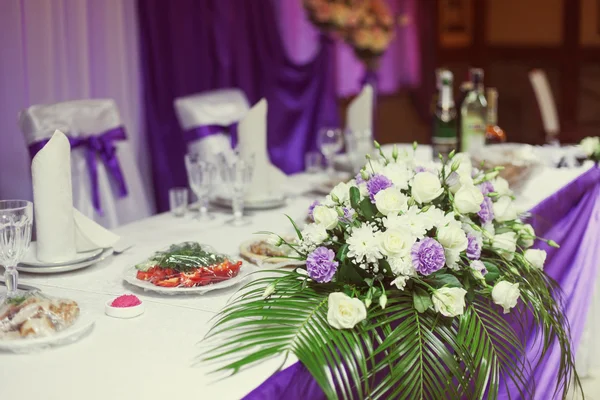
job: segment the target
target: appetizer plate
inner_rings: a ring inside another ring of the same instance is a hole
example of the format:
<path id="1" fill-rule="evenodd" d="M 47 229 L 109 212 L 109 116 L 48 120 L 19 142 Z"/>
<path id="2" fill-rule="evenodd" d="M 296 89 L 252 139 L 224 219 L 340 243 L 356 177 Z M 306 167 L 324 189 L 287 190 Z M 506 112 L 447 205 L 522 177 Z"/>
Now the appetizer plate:
<path id="1" fill-rule="evenodd" d="M 30 246 L 21 263 L 26 265 L 29 267 L 47 267 L 56 266 L 71 265 L 91 260 L 98 257 L 103 253 L 103 249 L 97 249 L 89 251 L 76 253 L 72 259 L 64 261 L 56 262 L 49 262 L 41 261 L 37 259 L 37 242 L 31 242 Z"/>
<path id="2" fill-rule="evenodd" d="M 248 210 L 261 210 L 277 208 L 282 207 L 286 205 L 286 200 L 285 196 L 281 195 L 276 197 L 261 200 L 247 201 L 244 202 L 244 208 Z M 211 202 L 219 206 L 230 208 L 232 207 L 232 199 L 221 195 L 214 197 Z"/>
<path id="3" fill-rule="evenodd" d="M 290 259 L 279 257 L 271 257 L 264 255 L 254 253 L 250 250 L 253 244 L 264 241 L 260 239 L 252 239 L 245 242 L 240 245 L 240 255 L 247 260 L 260 266 L 272 268 L 292 267 L 305 265 L 307 261 Z"/>
<path id="4" fill-rule="evenodd" d="M 87 334 L 93 327 L 94 321 L 90 314 L 85 310 L 81 310 L 77 320 L 69 327 L 50 336 L 37 338 L 29 338 L 5 340 L 0 340 L 0 351 L 5 351 L 19 353 L 25 353 L 33 351 L 37 351 L 56 346 L 64 345 L 76 342 Z"/>
<path id="5" fill-rule="evenodd" d="M 38 274 L 50 274 L 66 272 L 84 268 L 100 262 L 107 258 L 113 254 L 113 248 L 108 248 L 106 249 L 100 249 L 100 253 L 97 257 L 76 263 L 53 266 L 33 266 L 26 264 L 20 264 L 16 267 L 18 271 Z"/>
<path id="6" fill-rule="evenodd" d="M 203 286 L 193 287 L 188 288 L 184 287 L 162 287 L 154 285 L 150 282 L 141 280 L 136 277 L 138 271 L 134 266 L 126 269 L 123 278 L 128 283 L 142 289 L 145 291 L 150 291 L 162 294 L 176 295 L 177 294 L 203 294 L 209 291 L 223 289 L 231 287 L 243 282 L 251 272 L 247 266 L 242 265 L 237 276 L 224 281 Z"/>

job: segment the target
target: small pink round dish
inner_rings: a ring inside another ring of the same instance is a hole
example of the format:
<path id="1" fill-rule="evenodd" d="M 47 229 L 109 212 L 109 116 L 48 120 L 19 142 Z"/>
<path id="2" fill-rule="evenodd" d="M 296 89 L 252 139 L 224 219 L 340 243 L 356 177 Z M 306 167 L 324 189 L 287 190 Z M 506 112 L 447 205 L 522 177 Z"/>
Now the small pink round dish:
<path id="1" fill-rule="evenodd" d="M 106 315 L 116 318 L 128 319 L 136 317 L 144 313 L 145 309 L 144 304 L 136 295 L 123 295 L 111 300 L 107 301 L 105 305 L 105 311 Z"/>

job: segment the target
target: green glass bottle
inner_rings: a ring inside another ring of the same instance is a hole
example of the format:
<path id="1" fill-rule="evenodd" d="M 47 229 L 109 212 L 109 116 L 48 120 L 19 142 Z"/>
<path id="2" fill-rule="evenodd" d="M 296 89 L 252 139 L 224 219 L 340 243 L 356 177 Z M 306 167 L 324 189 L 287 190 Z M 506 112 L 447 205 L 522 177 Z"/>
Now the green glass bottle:
<path id="1" fill-rule="evenodd" d="M 447 70 L 440 70 L 438 78 L 438 89 L 437 104 L 435 112 L 433 116 L 432 143 L 434 160 L 438 158 L 440 153 L 445 159 L 451 151 L 457 148 L 457 114 L 453 97 L 453 76 L 451 72 Z"/>
<path id="2" fill-rule="evenodd" d="M 461 107 L 461 150 L 464 152 L 474 153 L 481 149 L 485 144 L 487 102 L 484 94 L 483 77 L 483 70 L 478 68 L 473 68 L 469 70 L 470 79 L 473 85 L 473 90 L 468 93 Z"/>

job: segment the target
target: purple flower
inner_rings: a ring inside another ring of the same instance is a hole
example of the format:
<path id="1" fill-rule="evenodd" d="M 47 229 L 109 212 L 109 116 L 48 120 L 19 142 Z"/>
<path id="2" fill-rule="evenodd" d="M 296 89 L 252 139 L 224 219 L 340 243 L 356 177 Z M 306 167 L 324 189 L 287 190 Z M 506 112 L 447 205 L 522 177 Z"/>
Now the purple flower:
<path id="1" fill-rule="evenodd" d="M 330 282 L 337 270 L 339 263 L 334 261 L 335 253 L 331 250 L 325 247 L 318 247 L 313 252 L 308 255 L 306 264 L 308 276 L 312 279 L 319 283 L 325 283 Z"/>
<path id="2" fill-rule="evenodd" d="M 375 200 L 375 195 L 379 192 L 392 186 L 392 181 L 384 176 L 379 174 L 375 174 L 368 180 L 367 185 L 367 189 L 368 189 L 371 201 L 374 202 Z"/>
<path id="3" fill-rule="evenodd" d="M 491 182 L 489 181 L 485 181 L 479 185 L 479 187 L 483 195 L 485 196 L 489 193 L 494 192 L 494 188 Z"/>
<path id="4" fill-rule="evenodd" d="M 483 197 L 485 198 L 481 204 L 480 211 L 477 213 L 480 218 L 482 224 L 484 224 L 492 221 L 494 217 L 491 198 L 487 197 Z"/>
<path id="5" fill-rule="evenodd" d="M 356 174 L 355 179 L 357 185 L 361 185 L 360 184 L 365 182 L 365 180 L 363 178 L 361 173 L 359 172 L 360 173 Z"/>
<path id="6" fill-rule="evenodd" d="M 343 210 L 344 216 L 339 218 L 340 221 L 346 223 L 351 223 L 352 221 L 352 219 L 355 213 L 355 210 L 351 208 L 348 208 L 344 207 Z"/>
<path id="7" fill-rule="evenodd" d="M 434 239 L 428 237 L 415 243 L 412 247 L 411 251 L 412 263 L 416 270 L 418 272 L 423 275 L 429 275 L 439 270 L 444 267 L 446 261 L 443 246 Z"/>
<path id="8" fill-rule="evenodd" d="M 481 254 L 481 247 L 476 237 L 473 235 L 469 233 L 468 235 L 467 233 L 468 245 L 466 251 L 467 257 L 472 260 L 476 260 L 480 258 Z"/>
<path id="9" fill-rule="evenodd" d="M 473 270 L 478 271 L 484 276 L 488 272 L 483 263 L 483 262 L 482 262 L 478 260 L 471 262 L 470 266 Z"/>
<path id="10" fill-rule="evenodd" d="M 415 175 L 417 173 L 423 172 L 425 172 L 428 170 L 424 167 L 422 166 L 418 166 L 414 168 Z"/>
<path id="11" fill-rule="evenodd" d="M 314 221 L 313 212 L 315 207 L 320 205 L 320 202 L 316 200 L 309 206 L 308 213 L 308 217 L 312 220 Z"/>

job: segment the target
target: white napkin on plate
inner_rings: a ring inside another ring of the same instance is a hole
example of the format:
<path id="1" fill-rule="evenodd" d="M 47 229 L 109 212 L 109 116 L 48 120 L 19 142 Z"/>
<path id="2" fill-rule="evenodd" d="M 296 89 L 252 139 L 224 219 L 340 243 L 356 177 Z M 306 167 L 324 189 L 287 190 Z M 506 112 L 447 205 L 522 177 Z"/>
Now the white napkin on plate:
<path id="1" fill-rule="evenodd" d="M 346 128 L 352 131 L 364 131 L 372 129 L 373 113 L 373 89 L 371 85 L 367 84 L 363 88 L 361 92 L 351 102 L 348 107 L 346 122 Z"/>
<path id="2" fill-rule="evenodd" d="M 284 194 L 282 187 L 285 183 L 287 176 L 280 170 L 273 165 L 270 160 L 267 149 L 267 100 L 261 99 L 257 104 L 252 107 L 238 125 L 238 150 L 241 157 L 245 159 L 254 156 L 254 166 L 253 179 L 246 196 L 246 201 L 255 201 L 268 200 L 276 198 L 282 198 Z"/>
<path id="3" fill-rule="evenodd" d="M 68 261 L 74 258 L 76 253 L 101 248 L 110 247 L 118 241 L 119 237 L 108 231 L 76 210 L 73 206 L 72 194 L 70 144 L 66 136 L 61 132 L 56 130 L 50 140 L 35 156 L 32 161 L 32 175 L 36 232 L 36 238 L 37 257 L 39 261 L 52 262 L 59 262 Z"/>

